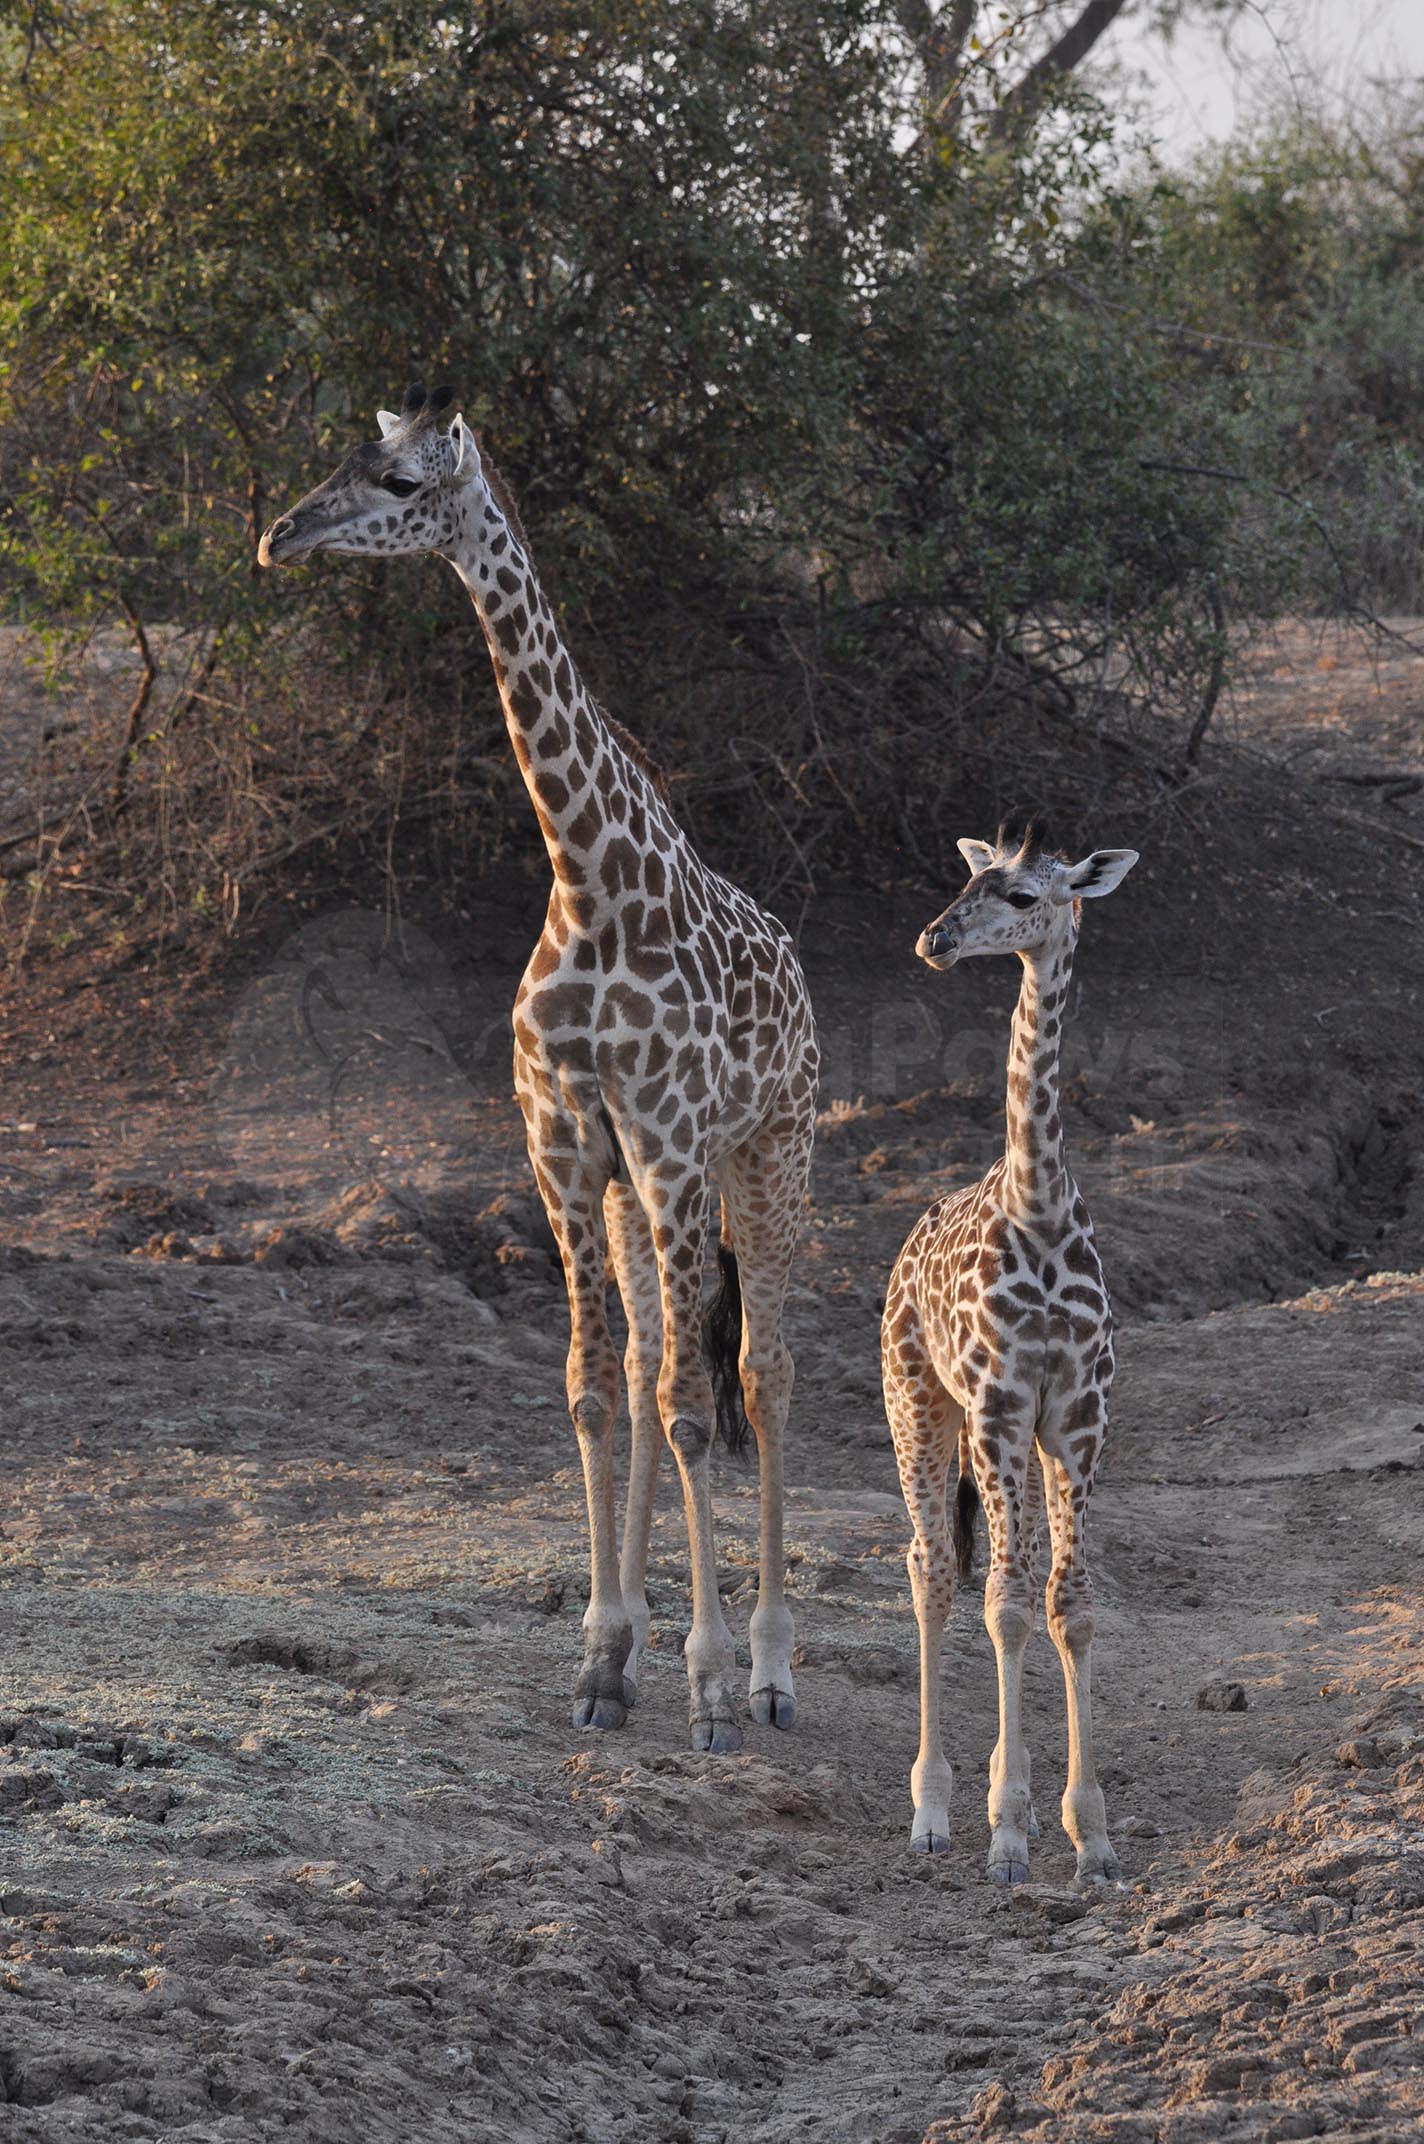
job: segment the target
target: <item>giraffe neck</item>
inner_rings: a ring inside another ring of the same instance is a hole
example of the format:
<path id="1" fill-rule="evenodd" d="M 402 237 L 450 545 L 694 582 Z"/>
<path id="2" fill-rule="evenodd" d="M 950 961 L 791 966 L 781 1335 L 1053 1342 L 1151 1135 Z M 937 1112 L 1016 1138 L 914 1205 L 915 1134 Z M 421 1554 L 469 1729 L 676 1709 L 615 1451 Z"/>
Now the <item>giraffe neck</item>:
<path id="1" fill-rule="evenodd" d="M 1074 943 L 1072 923 L 1066 921 L 1063 939 L 1020 955 L 1024 972 L 1012 1026 L 1007 1082 L 1006 1199 L 1015 1217 L 1032 1226 L 1052 1220 L 1071 1205 L 1072 1191 L 1065 1160 L 1059 1101 L 1059 1041 L 1073 959 Z"/>
<path id="2" fill-rule="evenodd" d="M 484 483 L 476 483 L 444 550 L 474 602 L 487 642 L 515 755 L 536 812 L 559 890 L 577 919 L 587 923 L 595 913 L 641 883 L 637 861 L 652 844 L 666 855 L 684 849 L 683 838 L 652 781 L 609 729 L 565 648 L 525 547 Z"/>

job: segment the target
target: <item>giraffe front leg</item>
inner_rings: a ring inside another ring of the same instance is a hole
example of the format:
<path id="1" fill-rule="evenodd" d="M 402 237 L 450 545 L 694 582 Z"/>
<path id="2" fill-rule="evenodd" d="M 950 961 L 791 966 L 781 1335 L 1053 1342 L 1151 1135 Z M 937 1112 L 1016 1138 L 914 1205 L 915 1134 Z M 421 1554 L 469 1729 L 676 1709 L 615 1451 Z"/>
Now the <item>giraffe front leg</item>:
<path id="1" fill-rule="evenodd" d="M 1027 1471 L 1025 1491 L 1025 1515 L 1026 1551 L 1032 1588 L 1036 1591 L 1040 1575 L 1041 1523 L 1043 1519 L 1046 1493 L 1045 1479 L 1039 1470 L 1030 1465 Z M 1027 1836 L 1030 1843 L 1037 1842 L 1042 1834 L 1034 1803 L 1030 1800 Z M 1026 1749 L 1025 1762 L 1031 1774 L 1031 1755 Z"/>
<path id="2" fill-rule="evenodd" d="M 625 1357 L 632 1429 L 629 1479 L 620 1564 L 620 1583 L 631 1632 L 630 1650 L 624 1670 L 624 1699 L 630 1710 L 637 1700 L 639 1675 L 651 1628 L 651 1613 L 646 1590 L 646 1568 L 659 1465 L 665 1443 L 656 1405 L 656 1363 L 649 1375 L 641 1362 L 636 1367 Z"/>
<path id="3" fill-rule="evenodd" d="M 1028 1455 L 1033 1433 L 1027 1424 L 1018 1435 L 1014 1424 L 1000 1416 L 989 1426 L 977 1420 L 972 1424 L 970 1443 L 976 1479 L 989 1528 L 991 1560 L 985 1587 L 984 1621 L 995 1649 L 999 1692 L 1000 1734 L 991 1758 L 988 1809 L 991 1836 L 987 1870 L 991 1879 L 1008 1885 L 1028 1880 L 1030 1839 L 1036 1829 L 1031 1792 L 1030 1764 L 1022 1727 L 1023 1657 L 1034 1620 L 1026 1504 Z"/>
<path id="4" fill-rule="evenodd" d="M 1010 1884 L 1026 1881 L 1029 1873 L 1029 1839 L 1037 1830 L 1031 1795 L 1029 1760 L 1022 1733 L 1022 1685 L 1024 1653 L 1032 1625 L 1032 1597 L 1026 1572 L 992 1571 L 986 1583 L 985 1622 L 995 1648 L 999 1682 L 1000 1736 L 991 1757 L 988 1808 L 991 1838 L 987 1869 L 994 1881 Z"/>
<path id="5" fill-rule="evenodd" d="M 637 1698 L 639 1671 L 650 1630 L 650 1612 L 646 1592 L 646 1568 L 659 1464 L 665 1444 L 656 1391 L 662 1353 L 662 1318 L 657 1267 L 648 1221 L 631 1187 L 611 1184 L 604 1201 L 615 1273 L 629 1326 L 624 1364 L 631 1428 L 631 1453 L 620 1566 L 620 1586 L 631 1629 L 631 1645 L 624 1671 L 624 1700 L 631 1709 Z"/>
<path id="6" fill-rule="evenodd" d="M 575 1686 L 572 1720 L 575 1727 L 608 1730 L 624 1726 L 627 1711 L 626 1670 L 634 1635 L 619 1583 L 613 1505 L 612 1437 L 614 1413 L 613 1404 L 586 1394 L 571 1407 L 585 1478 L 592 1553 L 590 1599 L 583 1618 L 584 1658 Z"/>
<path id="7" fill-rule="evenodd" d="M 1091 1652 L 1095 1626 L 1094 1594 L 1086 1563 L 1085 1523 L 1096 1450 L 1085 1464 L 1043 1454 L 1054 1560 L 1046 1594 L 1046 1620 L 1063 1669 L 1067 1702 L 1068 1748 L 1067 1780 L 1061 1807 L 1063 1826 L 1076 1850 L 1078 1883 L 1085 1886 L 1117 1882 L 1121 1874 L 1118 1859 L 1107 1836 L 1105 1805 L 1094 1763 L 1091 1692 Z M 1080 1402 L 1080 1420 L 1087 1407 Z"/>
<path id="8" fill-rule="evenodd" d="M 906 1560 L 920 1637 L 920 1743 L 910 1777 L 913 1811 L 911 1846 L 914 1851 L 933 1854 L 947 1852 L 950 1842 L 949 1812 L 954 1772 L 943 1751 L 940 1722 L 941 1643 L 954 1591 L 953 1554 L 946 1531 L 926 1536 L 917 1532 Z"/>
<path id="9" fill-rule="evenodd" d="M 606 1240 L 599 1197 L 574 1176 L 572 1161 L 558 1168 L 561 1156 L 533 1155 L 536 1174 L 563 1263 L 570 1310 L 570 1344 L 566 1366 L 568 1405 L 579 1447 L 585 1483 L 591 1551 L 590 1600 L 583 1619 L 585 1655 L 575 1687 L 572 1722 L 579 1729 L 615 1729 L 626 1722 L 624 1673 L 632 1642 L 632 1629 L 621 1591 L 614 1517 L 613 1434 L 618 1392 L 617 1362 L 607 1324 L 605 1289 Z"/>
<path id="10" fill-rule="evenodd" d="M 1094 1624 L 1091 1584 L 1055 1570 L 1047 1591 L 1050 1629 L 1062 1661 L 1067 1696 L 1069 1757 L 1067 1782 L 1061 1806 L 1063 1825 L 1076 1851 L 1078 1881 L 1085 1885 L 1120 1881 L 1119 1861 L 1107 1835 L 1104 1797 L 1096 1775 L 1092 1737 L 1091 1702 L 1091 1652 Z"/>
<path id="11" fill-rule="evenodd" d="M 690 1540 L 693 1595 L 693 1621 L 684 1646 L 690 1693 L 689 1721 L 693 1749 L 714 1754 L 732 1754 L 741 1748 L 743 1737 L 732 1680 L 735 1669 L 735 1647 L 721 1609 L 716 1577 L 710 1492 L 711 1396 L 705 1418 L 681 1408 L 667 1431 L 682 1477 Z"/>

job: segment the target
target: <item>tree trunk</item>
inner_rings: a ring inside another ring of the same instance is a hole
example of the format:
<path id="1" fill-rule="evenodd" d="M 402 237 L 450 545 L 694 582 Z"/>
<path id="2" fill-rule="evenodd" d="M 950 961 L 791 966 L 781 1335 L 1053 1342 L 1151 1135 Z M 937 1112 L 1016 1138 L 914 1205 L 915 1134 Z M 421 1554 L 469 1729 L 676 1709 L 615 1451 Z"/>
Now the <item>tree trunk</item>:
<path id="1" fill-rule="evenodd" d="M 956 132 L 960 108 L 964 49 L 972 29 L 977 0 L 950 0 L 941 13 L 927 0 L 898 0 L 897 12 L 901 27 L 915 50 L 921 71 L 925 122 L 916 145 L 923 151 L 930 148 L 936 135 Z"/>
<path id="2" fill-rule="evenodd" d="M 124 745 L 114 771 L 111 795 L 111 807 L 116 813 L 122 810 L 126 800 L 129 775 L 141 739 L 143 718 L 150 700 L 157 673 L 157 669 L 143 622 L 126 598 L 120 595 L 118 601 L 127 621 L 142 662 L 142 673 L 127 717 Z"/>
<path id="3" fill-rule="evenodd" d="M 1076 69 L 1124 9 L 1128 0 L 1089 0 L 1079 16 L 1032 65 L 1017 85 L 1009 93 L 990 124 L 990 140 L 998 140 L 1034 116 L 1037 108 L 1056 80 Z"/>

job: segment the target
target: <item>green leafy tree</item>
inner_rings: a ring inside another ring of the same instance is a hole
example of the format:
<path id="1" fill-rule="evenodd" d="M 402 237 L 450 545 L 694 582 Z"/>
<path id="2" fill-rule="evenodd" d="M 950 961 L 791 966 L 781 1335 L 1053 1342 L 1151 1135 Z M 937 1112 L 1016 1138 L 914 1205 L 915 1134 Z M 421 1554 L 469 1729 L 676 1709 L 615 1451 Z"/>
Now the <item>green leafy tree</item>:
<path id="1" fill-rule="evenodd" d="M 1104 179 L 1111 128 L 1065 53 L 1016 105 L 1024 52 L 1052 53 L 1049 30 L 972 55 L 984 110 L 1016 110 L 1013 130 L 941 128 L 925 155 L 925 57 L 904 0 L 493 1 L 457 16 L 430 0 L 393 0 L 347 19 L 315 0 L 60 0 L 0 13 L 0 542 L 0 599 L 65 623 L 122 617 L 145 658 L 89 816 L 131 874 L 232 915 L 257 873 L 321 836 L 436 825 L 457 856 L 501 834 L 510 779 L 487 675 L 455 580 L 412 562 L 330 568 L 301 582 L 252 575 L 261 524 L 329 467 L 414 372 L 452 380 L 472 421 L 488 425 L 592 677 L 681 772 L 683 808 L 714 849 L 757 879 L 914 854 L 913 802 L 962 791 L 966 768 L 993 765 L 981 742 L 984 706 L 1046 705 L 1072 725 L 1126 647 L 1135 661 L 1113 704 L 1151 695 L 1190 716 L 1220 668 L 1220 590 L 1237 570 L 1239 514 L 1228 486 L 1183 484 L 1170 468 L 1241 424 L 1241 382 L 1153 324 L 1167 284 L 1205 284 L 1166 194 L 1132 197 Z M 154 691 L 157 627 L 185 630 L 187 684 Z M 1025 754 L 1050 789 L 1063 753 Z"/>

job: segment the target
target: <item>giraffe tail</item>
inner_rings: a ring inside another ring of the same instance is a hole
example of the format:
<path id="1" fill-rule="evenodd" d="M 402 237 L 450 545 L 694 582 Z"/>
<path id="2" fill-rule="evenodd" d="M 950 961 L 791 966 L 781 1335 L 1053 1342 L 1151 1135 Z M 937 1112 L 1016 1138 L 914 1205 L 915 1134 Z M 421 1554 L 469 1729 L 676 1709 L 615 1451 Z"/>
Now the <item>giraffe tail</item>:
<path id="1" fill-rule="evenodd" d="M 959 1447 L 959 1475 L 953 1513 L 953 1539 L 958 1577 L 961 1583 L 967 1583 L 972 1576 L 976 1524 L 980 1503 L 969 1457 L 967 1434 L 961 1432 Z"/>
<path id="2" fill-rule="evenodd" d="M 703 1350 L 713 1387 L 717 1432 L 727 1451 L 740 1457 L 747 1448 L 751 1428 L 744 1407 L 739 1365 L 742 1331 L 742 1307 L 738 1263 L 731 1245 L 724 1240 L 718 1246 L 719 1286 L 703 1321 Z"/>

